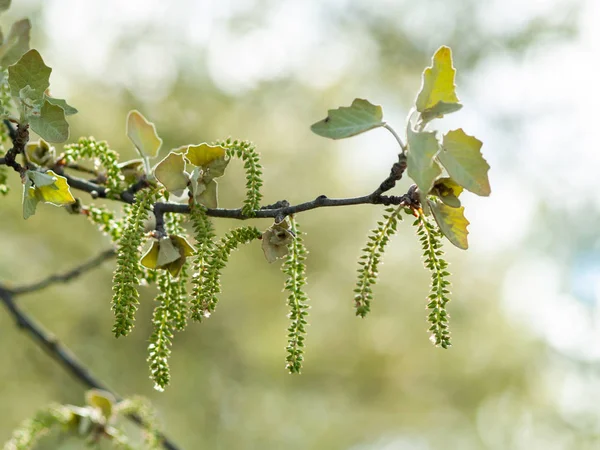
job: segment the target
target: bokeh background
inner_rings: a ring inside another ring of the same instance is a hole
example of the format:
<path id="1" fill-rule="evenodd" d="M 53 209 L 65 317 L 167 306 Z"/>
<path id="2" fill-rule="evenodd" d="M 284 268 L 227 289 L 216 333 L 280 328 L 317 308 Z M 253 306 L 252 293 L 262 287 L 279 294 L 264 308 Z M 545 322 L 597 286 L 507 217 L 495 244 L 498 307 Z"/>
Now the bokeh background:
<path id="1" fill-rule="evenodd" d="M 125 114 L 135 107 L 156 123 L 166 151 L 177 146 L 231 136 L 256 142 L 265 168 L 265 201 L 305 201 L 321 194 L 339 198 L 370 193 L 387 174 L 397 151 L 393 138 L 383 129 L 335 143 L 311 134 L 308 125 L 324 117 L 327 109 L 349 104 L 357 96 L 383 105 L 388 122 L 400 130 L 420 85 L 420 74 L 440 44 L 453 47 L 462 110 L 434 124 L 440 131 L 461 127 L 484 142 L 483 153 L 490 164 L 491 198 L 463 195 L 470 224 L 470 250 L 463 252 L 446 245 L 453 275 L 453 300 L 450 305 L 453 348 L 436 350 L 428 340 L 424 306 L 429 281 L 410 219 L 404 222 L 386 254 L 371 314 L 363 321 L 354 316 L 352 297 L 357 256 L 382 209 L 374 206 L 314 210 L 299 216 L 309 249 L 308 272 L 311 305 L 305 366 L 302 376 L 289 376 L 284 368 L 287 317 L 279 264 L 267 265 L 257 242 L 235 253 L 223 276 L 224 292 L 214 317 L 176 336 L 171 360 L 172 384 L 163 394 L 153 390 L 145 360 L 154 290 L 145 288 L 134 334 L 118 341 L 111 335 L 112 314 L 110 310 L 112 261 L 72 283 L 21 298 L 22 305 L 120 395 L 144 394 L 155 403 L 166 432 L 183 448 L 410 450 L 443 449 L 591 449 L 600 447 L 600 332 L 598 306 L 600 299 L 600 261 L 598 175 L 600 156 L 593 130 L 597 125 L 600 4 L 595 0 L 433 0 L 177 1 L 139 0 L 88 2 L 76 0 L 15 0 L 12 10 L 1 18 L 3 30 L 15 19 L 28 15 L 33 21 L 33 44 L 52 68 L 53 93 L 80 109 L 72 119 L 72 139 L 85 134 L 108 140 L 124 159 L 135 156 L 125 134 Z M 28 221 L 21 220 L 20 187 L 13 179 L 11 196 L 1 199 L 0 281 L 14 285 L 33 281 L 91 258 L 110 243 L 89 222 L 45 205 Z M 82 404 L 85 389 L 19 331 L 5 311 L 0 312 L 0 442 L 9 438 L 12 428 L 50 402 Z M 220 185 L 220 204 L 237 207 L 243 197 L 243 171 L 234 161 Z M 49 439 L 40 448 L 79 448 L 77 441 Z M 222 219 L 216 224 L 220 233 L 237 224 Z M 403 180 L 396 192 L 405 192 L 410 180 Z"/>

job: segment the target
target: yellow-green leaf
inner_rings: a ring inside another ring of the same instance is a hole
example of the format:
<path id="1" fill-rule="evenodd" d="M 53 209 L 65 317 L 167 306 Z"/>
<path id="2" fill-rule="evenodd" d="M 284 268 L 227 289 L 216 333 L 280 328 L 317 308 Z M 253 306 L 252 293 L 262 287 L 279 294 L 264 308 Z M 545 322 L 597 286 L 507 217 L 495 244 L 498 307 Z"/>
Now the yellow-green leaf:
<path id="1" fill-rule="evenodd" d="M 171 238 L 173 240 L 175 244 L 180 250 L 181 255 L 186 257 L 189 256 L 193 256 L 195 252 L 195 250 L 193 246 L 183 237 L 175 235 L 172 235 Z"/>
<path id="2" fill-rule="evenodd" d="M 53 171 L 49 170 L 46 174 L 56 178 L 54 184 L 43 186 L 36 186 L 36 194 L 40 200 L 57 206 L 62 206 L 76 202 L 70 191 L 69 186 L 65 177 L 57 175 Z"/>
<path id="3" fill-rule="evenodd" d="M 450 177 L 439 178 L 439 179 L 435 181 L 434 185 L 430 193 L 432 195 L 438 196 L 446 205 L 456 208 L 460 207 L 461 203 L 459 197 L 464 188 L 457 183 Z"/>
<path id="4" fill-rule="evenodd" d="M 156 240 L 154 240 L 150 249 L 143 256 L 140 262 L 144 267 L 151 269 L 158 269 L 157 264 L 159 252 L 159 242 Z"/>
<path id="5" fill-rule="evenodd" d="M 142 157 L 154 157 L 157 155 L 162 143 L 162 139 L 158 137 L 154 124 L 150 122 L 137 110 L 133 110 L 129 112 L 127 119 L 127 135 L 130 139 Z"/>
<path id="6" fill-rule="evenodd" d="M 421 119 L 426 122 L 434 118 L 439 118 L 446 114 L 459 110 L 462 106 L 460 103 L 455 91 L 455 75 L 456 71 L 453 67 L 451 49 L 445 46 L 441 46 L 434 54 L 431 67 L 426 68 L 423 74 L 421 91 L 419 93 L 416 102 L 417 111 L 421 113 Z"/>
<path id="7" fill-rule="evenodd" d="M 383 111 L 381 106 L 371 104 L 368 100 L 356 98 L 352 103 L 350 107 L 342 107 L 328 111 L 328 116 L 324 119 L 312 125 L 311 130 L 316 134 L 327 138 L 336 139 L 347 138 L 384 125 L 383 118 Z"/>
<path id="8" fill-rule="evenodd" d="M 30 88 L 30 96 L 33 95 L 32 98 L 43 99 L 45 91 L 49 88 L 49 80 L 52 69 L 45 64 L 41 56 L 37 50 L 33 49 L 23 55 L 16 64 L 12 65 L 8 68 L 8 79 L 11 90 L 11 94 L 15 97 L 19 97 L 21 90 L 29 86 Z"/>
<path id="9" fill-rule="evenodd" d="M 97 389 L 92 389 L 86 392 L 86 401 L 88 405 L 99 410 L 107 423 L 112 416 L 113 410 L 116 400 L 114 396 L 109 392 Z"/>
<path id="10" fill-rule="evenodd" d="M 419 188 L 420 192 L 425 196 L 430 190 L 434 181 L 441 173 L 441 169 L 434 158 L 439 149 L 439 143 L 434 132 L 415 132 L 410 127 L 407 131 L 408 140 L 407 161 L 407 173 L 415 182 Z"/>
<path id="11" fill-rule="evenodd" d="M 29 19 L 23 19 L 16 22 L 12 25 L 8 35 L 0 47 L 0 67 L 5 68 L 10 66 L 18 61 L 29 49 L 31 24 Z"/>
<path id="12" fill-rule="evenodd" d="M 449 239 L 452 244 L 461 249 L 468 249 L 468 242 L 467 237 L 468 233 L 467 226 L 469 225 L 469 221 L 464 217 L 464 207 L 454 208 L 437 201 L 428 200 L 427 201 L 435 219 L 443 234 Z"/>
<path id="13" fill-rule="evenodd" d="M 41 166 L 45 165 L 53 160 L 55 156 L 55 148 L 42 139 L 41 139 L 36 142 L 29 142 L 25 149 L 26 154 L 29 160 Z"/>
<path id="14" fill-rule="evenodd" d="M 178 196 L 182 195 L 184 191 L 187 187 L 189 182 L 189 176 L 185 171 L 186 163 L 183 155 L 178 153 L 173 153 L 171 152 L 162 160 L 157 164 L 154 170 L 155 176 L 159 182 L 163 184 L 168 191 Z"/>
<path id="15" fill-rule="evenodd" d="M 66 141 L 69 136 L 69 126 L 66 120 L 64 111 L 60 106 L 54 105 L 45 100 L 39 114 L 32 114 L 27 116 L 32 130 L 36 132 L 42 138 L 49 142 L 58 143 Z"/>
<path id="16" fill-rule="evenodd" d="M 206 143 L 202 143 L 197 145 L 191 145 L 187 147 L 186 156 L 190 163 L 196 166 L 206 167 L 211 163 L 220 159 L 224 159 L 226 154 L 226 149 L 220 146 L 213 146 Z"/>
<path id="17" fill-rule="evenodd" d="M 462 129 L 458 129 L 448 132 L 443 138 L 442 149 L 438 156 L 440 161 L 454 180 L 468 190 L 480 196 L 489 196 L 491 192 L 488 176 L 488 172 L 490 167 L 483 157 L 481 153 L 482 142 L 472 136 L 467 135 Z"/>

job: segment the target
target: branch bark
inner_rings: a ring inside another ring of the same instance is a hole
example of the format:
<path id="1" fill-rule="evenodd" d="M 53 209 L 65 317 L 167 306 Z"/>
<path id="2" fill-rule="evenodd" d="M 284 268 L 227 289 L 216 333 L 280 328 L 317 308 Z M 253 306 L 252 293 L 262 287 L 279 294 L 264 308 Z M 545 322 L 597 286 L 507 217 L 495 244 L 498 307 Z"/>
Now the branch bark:
<path id="1" fill-rule="evenodd" d="M 45 279 L 30 285 L 10 289 L 0 284 L 0 300 L 14 320 L 18 328 L 26 333 L 55 361 L 65 369 L 68 373 L 87 387 L 99 389 L 112 393 L 117 400 L 123 399 L 113 391 L 103 382 L 92 374 L 88 368 L 74 356 L 70 350 L 55 337 L 47 331 L 19 306 L 16 300 L 17 296 L 41 290 L 55 283 L 70 281 L 100 265 L 104 261 L 113 257 L 116 253 L 112 248 L 101 253 L 90 261 L 86 262 L 63 274 L 49 276 Z M 170 450 L 178 450 L 177 446 L 166 436 L 161 435 L 163 448 Z M 144 426 L 142 419 L 137 414 L 129 414 L 128 418 L 140 426 Z"/>

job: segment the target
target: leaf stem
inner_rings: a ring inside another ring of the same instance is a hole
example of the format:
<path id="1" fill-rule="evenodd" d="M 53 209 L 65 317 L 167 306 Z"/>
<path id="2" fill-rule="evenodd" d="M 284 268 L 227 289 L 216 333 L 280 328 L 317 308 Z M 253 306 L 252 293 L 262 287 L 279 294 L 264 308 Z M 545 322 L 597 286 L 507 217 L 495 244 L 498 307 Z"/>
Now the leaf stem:
<path id="1" fill-rule="evenodd" d="M 402 150 L 403 155 L 405 153 L 407 148 L 400 137 L 396 132 L 388 123 L 384 123 L 383 127 L 389 131 L 394 137 L 399 144 Z"/>

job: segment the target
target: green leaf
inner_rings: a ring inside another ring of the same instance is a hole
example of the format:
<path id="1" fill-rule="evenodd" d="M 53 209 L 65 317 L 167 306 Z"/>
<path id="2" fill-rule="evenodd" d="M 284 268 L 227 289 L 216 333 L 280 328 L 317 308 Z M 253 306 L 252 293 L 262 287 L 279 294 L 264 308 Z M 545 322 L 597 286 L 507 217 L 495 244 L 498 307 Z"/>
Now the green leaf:
<path id="1" fill-rule="evenodd" d="M 350 107 L 341 107 L 337 109 L 328 111 L 328 116 L 324 119 L 312 125 L 311 130 L 316 134 L 327 138 L 336 139 L 347 138 L 384 125 L 383 118 L 383 111 L 381 106 L 371 104 L 369 101 L 356 98 Z"/>
<path id="2" fill-rule="evenodd" d="M 187 147 L 186 156 L 190 163 L 196 166 L 206 167 L 213 162 L 220 160 L 224 160 L 226 153 L 226 149 L 221 146 L 215 146 L 204 143 L 197 145 L 191 145 Z"/>
<path id="3" fill-rule="evenodd" d="M 75 114 L 79 111 L 77 109 L 71 106 L 63 99 L 54 98 L 47 95 L 45 95 L 45 99 L 50 103 L 54 105 L 60 106 L 64 111 L 66 116 Z"/>
<path id="4" fill-rule="evenodd" d="M 439 143 L 434 132 L 415 132 L 409 127 L 407 131 L 408 140 L 407 163 L 407 174 L 414 180 L 423 196 L 429 192 L 435 179 L 440 175 L 441 169 L 434 158 L 439 149 Z"/>
<path id="5" fill-rule="evenodd" d="M 449 239 L 452 244 L 461 249 L 468 249 L 468 244 L 467 237 L 468 233 L 467 226 L 469 225 L 469 221 L 464 217 L 464 207 L 456 208 L 450 207 L 440 202 L 428 199 L 427 201 L 430 207 L 434 217 L 443 234 Z"/>
<path id="6" fill-rule="evenodd" d="M 65 118 L 65 112 L 60 106 L 54 105 L 45 100 L 39 115 L 32 114 L 27 116 L 32 130 L 36 132 L 39 136 L 49 142 L 59 143 L 67 140 L 69 136 L 69 125 Z"/>
<path id="7" fill-rule="evenodd" d="M 23 54 L 29 50 L 29 46 L 31 25 L 29 19 L 24 19 L 14 23 L 11 28 L 8 35 L 0 47 L 0 67 L 5 68 L 17 62 L 21 58 Z"/>
<path id="8" fill-rule="evenodd" d="M 488 176 L 488 172 L 490 167 L 482 155 L 480 150 L 482 146 L 482 142 L 472 136 L 467 135 L 462 129 L 459 129 L 448 132 L 443 138 L 442 149 L 438 155 L 440 161 L 454 180 L 468 190 L 480 196 L 489 196 L 491 192 Z"/>
<path id="9" fill-rule="evenodd" d="M 31 88 L 30 97 L 42 100 L 45 92 L 49 87 L 49 81 L 52 70 L 50 67 L 46 66 L 41 56 L 37 50 L 33 49 L 23 55 L 17 63 L 8 68 L 8 80 L 11 90 L 11 94 L 15 97 L 19 97 L 21 90 L 28 86 Z"/>
<path id="10" fill-rule="evenodd" d="M 442 200 L 442 202 L 451 207 L 457 208 L 461 206 L 461 203 L 458 197 L 463 192 L 463 187 L 456 183 L 453 179 L 448 177 L 444 177 L 436 180 L 430 194 L 437 196 Z"/>
<path id="11" fill-rule="evenodd" d="M 186 163 L 183 155 L 179 153 L 175 153 L 171 152 L 162 160 L 157 164 L 154 170 L 155 177 L 162 183 L 169 192 L 177 196 L 181 196 L 187 187 L 189 182 L 189 176 L 185 171 Z"/>
<path id="12" fill-rule="evenodd" d="M 142 157 L 154 157 L 157 155 L 162 143 L 162 139 L 158 137 L 154 124 L 150 122 L 137 110 L 133 110 L 129 112 L 127 119 L 127 135 L 133 143 Z"/>
<path id="13" fill-rule="evenodd" d="M 23 194 L 23 215 L 24 219 L 27 219 L 35 214 L 37 205 L 40 202 L 36 195 L 36 191 L 34 187 L 33 188 L 33 183 L 28 176 L 24 185 Z"/>
<path id="14" fill-rule="evenodd" d="M 211 180 L 206 183 L 202 183 L 201 185 L 205 186 L 205 189 L 199 189 L 200 192 L 194 195 L 196 203 L 203 205 L 209 208 L 213 209 L 218 207 L 218 186 L 216 180 Z"/>
<path id="15" fill-rule="evenodd" d="M 25 173 L 31 180 L 36 187 L 40 187 L 52 185 L 57 181 L 57 178 L 49 174 L 36 171 L 29 170 Z"/>
<path id="16" fill-rule="evenodd" d="M 0 13 L 4 12 L 4 11 L 8 10 L 11 4 L 11 0 L 0 0 Z"/>
<path id="17" fill-rule="evenodd" d="M 421 113 L 421 119 L 426 122 L 435 118 L 440 118 L 447 114 L 458 110 L 462 107 L 456 94 L 454 81 L 456 71 L 453 67 L 451 49 L 445 46 L 441 46 L 436 52 L 433 57 L 432 66 L 426 69 L 423 74 L 421 91 L 419 93 L 416 102 L 417 111 Z"/>

